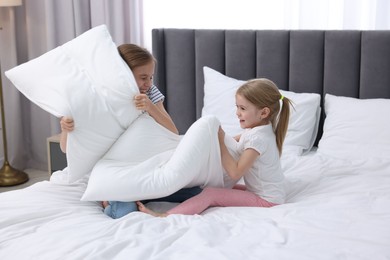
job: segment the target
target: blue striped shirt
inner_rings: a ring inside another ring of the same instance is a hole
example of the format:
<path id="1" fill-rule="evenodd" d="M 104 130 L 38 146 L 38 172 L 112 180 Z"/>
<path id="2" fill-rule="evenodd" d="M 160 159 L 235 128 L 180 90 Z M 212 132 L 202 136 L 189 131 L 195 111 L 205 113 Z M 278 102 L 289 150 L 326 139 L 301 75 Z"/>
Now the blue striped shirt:
<path id="1" fill-rule="evenodd" d="M 155 104 L 159 102 L 164 100 L 165 98 L 165 97 L 159 90 L 155 85 L 152 85 L 148 91 L 147 90 L 146 94 L 150 100 L 151 100 L 153 104 Z"/>

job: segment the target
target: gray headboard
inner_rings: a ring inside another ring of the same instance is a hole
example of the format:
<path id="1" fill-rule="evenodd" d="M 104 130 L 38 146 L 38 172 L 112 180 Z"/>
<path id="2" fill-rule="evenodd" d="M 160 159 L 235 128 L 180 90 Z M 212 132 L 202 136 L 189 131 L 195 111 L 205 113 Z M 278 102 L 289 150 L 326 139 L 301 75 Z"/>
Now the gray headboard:
<path id="1" fill-rule="evenodd" d="M 158 62 L 154 82 L 166 96 L 166 107 L 182 135 L 194 121 L 200 117 L 203 104 L 203 66 L 208 66 L 230 77 L 243 80 L 259 77 L 266 77 L 272 80 L 282 89 L 297 92 L 309 92 L 320 93 L 323 97 L 326 92 L 335 95 L 363 98 L 390 98 L 390 31 L 331 31 L 309 30 L 233 30 L 178 29 L 154 29 L 152 33 L 153 45 L 153 53 Z M 323 133 L 321 125 L 319 136 Z"/>

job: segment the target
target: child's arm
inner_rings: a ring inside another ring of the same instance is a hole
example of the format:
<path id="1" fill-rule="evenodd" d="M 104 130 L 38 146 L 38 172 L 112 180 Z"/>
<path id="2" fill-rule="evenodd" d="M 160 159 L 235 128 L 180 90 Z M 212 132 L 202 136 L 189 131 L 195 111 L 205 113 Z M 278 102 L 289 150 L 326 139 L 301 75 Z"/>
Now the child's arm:
<path id="1" fill-rule="evenodd" d="M 66 149 L 67 137 L 68 132 L 69 132 L 73 131 L 74 127 L 74 122 L 72 118 L 68 117 L 62 117 L 60 121 L 61 129 L 60 144 L 60 148 L 63 153 L 66 153 Z"/>
<path id="2" fill-rule="evenodd" d="M 224 138 L 225 134 L 220 126 L 218 134 L 221 152 L 221 158 L 223 167 L 224 167 L 231 179 L 235 180 L 239 180 L 252 166 L 256 159 L 260 154 L 253 149 L 247 149 L 243 152 L 237 162 L 229 152 L 224 142 Z"/>
<path id="3" fill-rule="evenodd" d="M 148 97 L 146 94 L 135 95 L 135 104 L 137 109 L 142 110 L 148 112 L 150 116 L 154 118 L 156 122 L 172 132 L 178 134 L 178 131 L 173 121 L 168 113 L 165 109 L 163 103 L 163 101 L 158 102 L 154 105 L 152 102 Z"/>

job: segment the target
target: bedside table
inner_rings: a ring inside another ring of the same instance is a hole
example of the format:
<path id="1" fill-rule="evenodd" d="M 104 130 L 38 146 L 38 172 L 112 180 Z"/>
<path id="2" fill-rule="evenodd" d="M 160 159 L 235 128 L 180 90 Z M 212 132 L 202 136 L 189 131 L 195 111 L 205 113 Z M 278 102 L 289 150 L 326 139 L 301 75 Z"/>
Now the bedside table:
<path id="1" fill-rule="evenodd" d="M 67 165 L 66 154 L 61 151 L 60 146 L 60 134 L 47 138 L 47 142 L 48 162 L 48 171 L 50 175 L 54 172 L 58 170 L 63 170 Z"/>

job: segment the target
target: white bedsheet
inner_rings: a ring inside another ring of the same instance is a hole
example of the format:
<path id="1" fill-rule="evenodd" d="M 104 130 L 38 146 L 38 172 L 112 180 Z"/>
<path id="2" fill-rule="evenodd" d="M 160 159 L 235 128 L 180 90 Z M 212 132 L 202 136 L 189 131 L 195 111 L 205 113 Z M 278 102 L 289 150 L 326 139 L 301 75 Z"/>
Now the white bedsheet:
<path id="1" fill-rule="evenodd" d="M 139 212 L 132 213 L 120 219 L 114 220 L 104 215 L 100 203 L 79 201 L 86 187 L 85 184 L 60 185 L 53 182 L 44 181 L 24 189 L 0 194 L 0 259 L 131 259 L 311 259 L 390 259 L 390 160 L 342 161 L 314 154 L 298 158 L 284 158 L 284 168 L 287 179 L 288 195 L 288 203 L 272 208 L 212 208 L 199 215 L 194 216 L 174 215 L 164 218 L 155 218 Z M 172 203 L 154 204 L 150 205 L 155 209 L 171 207 Z"/>

